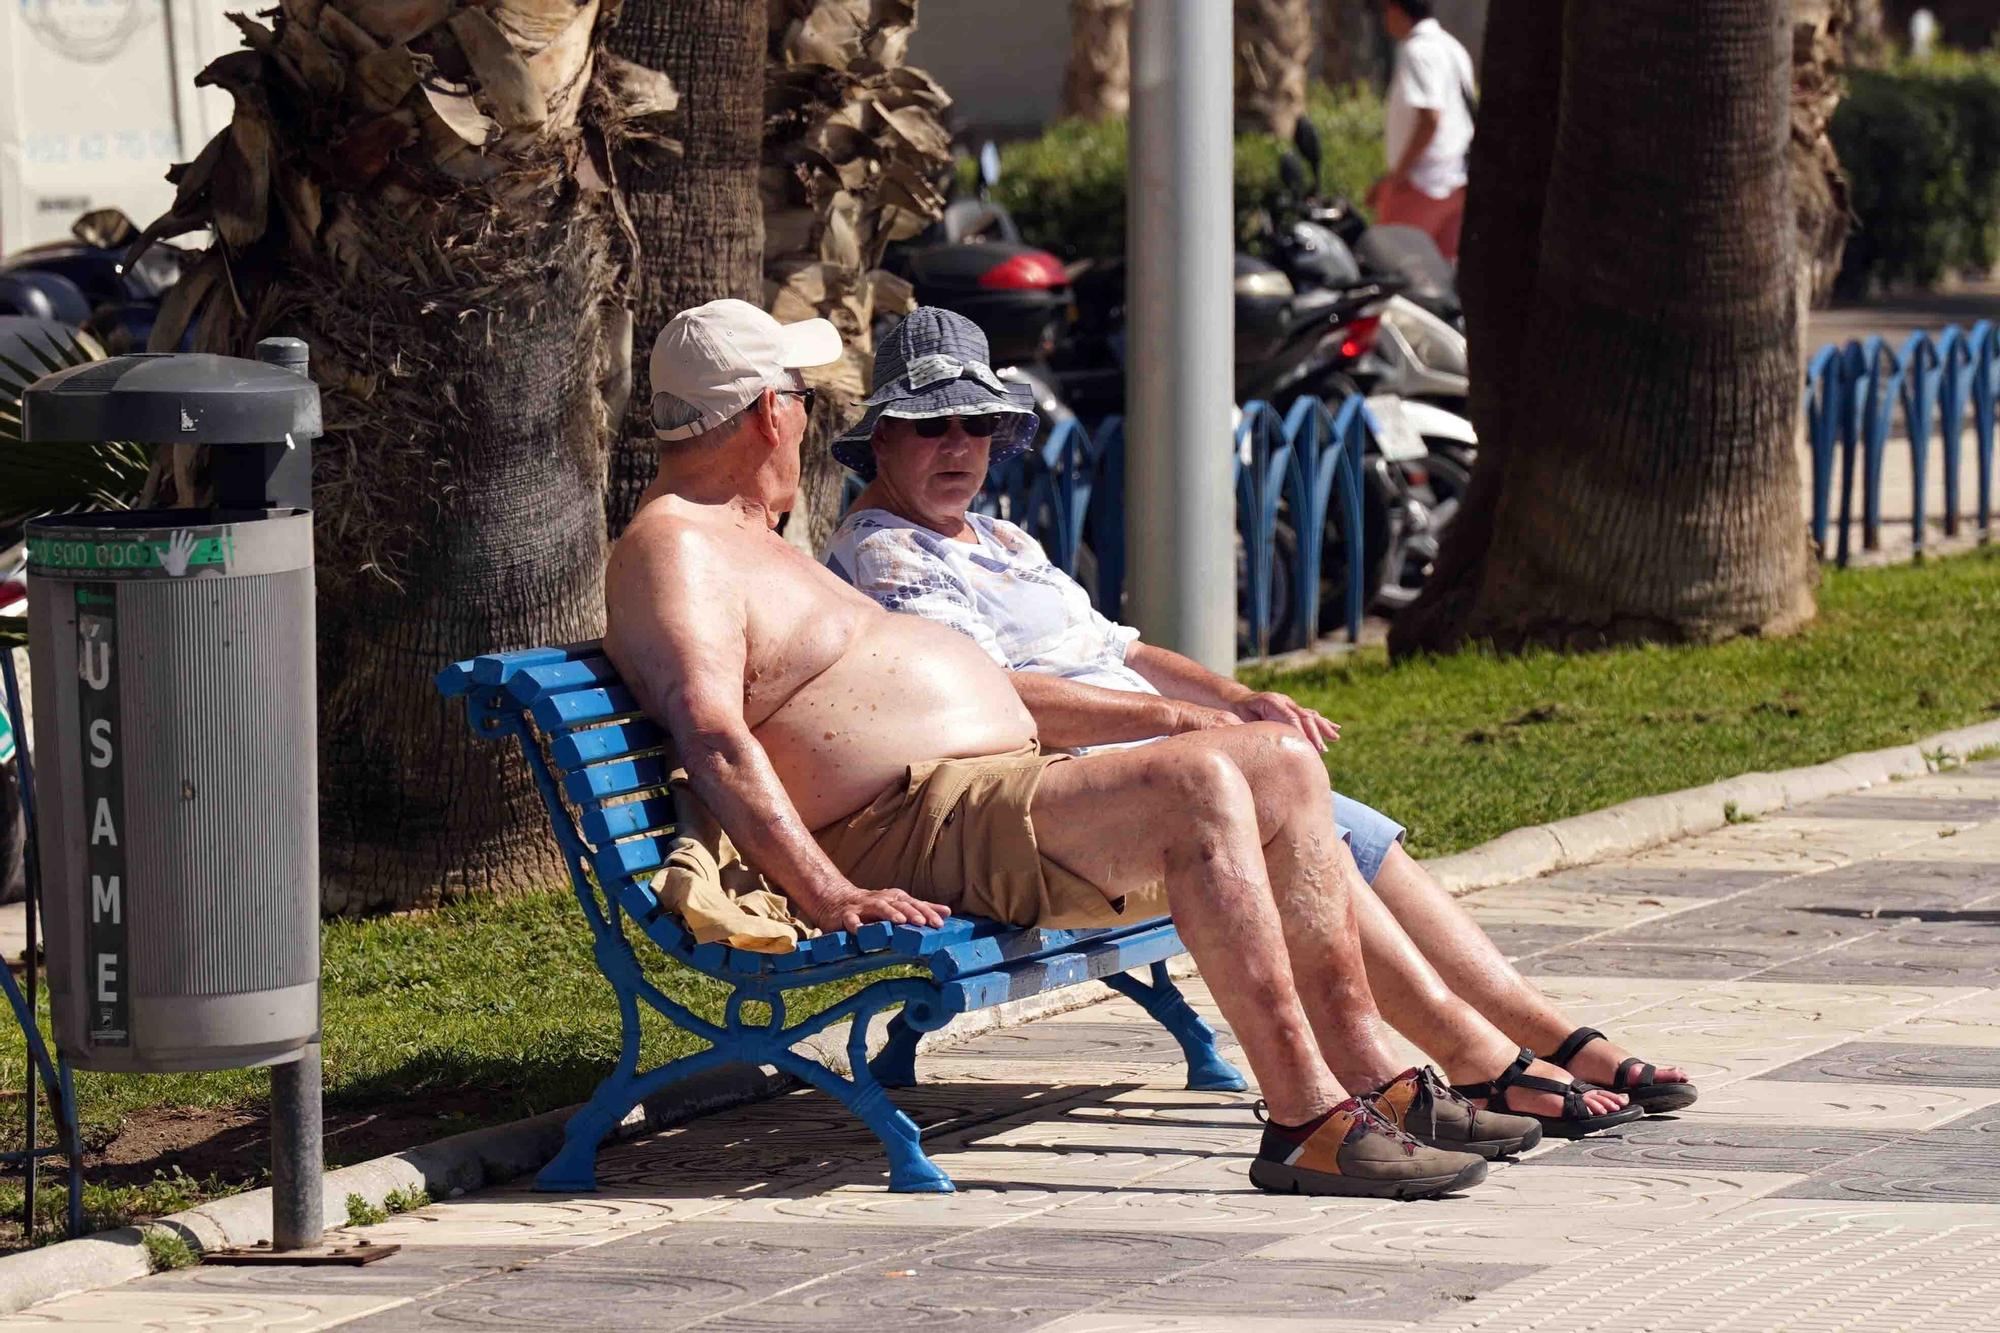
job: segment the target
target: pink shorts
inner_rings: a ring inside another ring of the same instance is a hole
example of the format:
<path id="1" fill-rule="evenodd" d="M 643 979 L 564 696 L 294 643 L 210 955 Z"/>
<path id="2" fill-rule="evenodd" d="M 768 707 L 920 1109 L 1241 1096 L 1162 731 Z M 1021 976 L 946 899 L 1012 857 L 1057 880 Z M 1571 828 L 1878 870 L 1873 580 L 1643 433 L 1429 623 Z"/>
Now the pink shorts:
<path id="1" fill-rule="evenodd" d="M 1391 181 L 1382 187 L 1378 200 L 1375 221 L 1379 224 L 1407 225 L 1422 230 L 1431 236 L 1447 260 L 1457 261 L 1467 191 L 1462 186 L 1444 199 L 1436 199 L 1411 186 Z"/>

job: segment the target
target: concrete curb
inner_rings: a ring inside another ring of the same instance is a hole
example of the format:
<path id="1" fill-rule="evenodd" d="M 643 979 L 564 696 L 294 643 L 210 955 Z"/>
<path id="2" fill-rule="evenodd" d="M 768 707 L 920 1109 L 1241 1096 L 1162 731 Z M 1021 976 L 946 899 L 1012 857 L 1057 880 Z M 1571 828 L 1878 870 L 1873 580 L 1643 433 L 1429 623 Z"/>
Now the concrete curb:
<path id="1" fill-rule="evenodd" d="M 2000 746 L 2000 720 L 1935 735 L 1914 744 L 1849 755 L 1827 763 L 1772 773 L 1752 773 L 1684 791 L 1642 798 L 1562 821 L 1515 830 L 1465 852 L 1425 863 L 1447 891 L 1464 894 L 1638 851 L 1726 825 L 1726 805 L 1743 815 L 1756 815 L 1933 771 L 1938 759 L 1962 760 L 1975 751 Z M 350 1193 L 379 1208 L 391 1191 L 421 1188 L 436 1198 L 452 1198 L 532 1172 L 554 1155 L 572 1107 L 520 1121 L 476 1130 L 328 1173 L 325 1184 L 328 1229 L 343 1227 Z M 127 1227 L 0 1258 L 0 1316 L 62 1296 L 112 1286 L 149 1273 L 143 1228 Z M 613 1138 L 631 1137 L 797 1087 L 796 1081 L 771 1069 L 738 1066 L 715 1070 L 677 1085 L 629 1114 Z M 205 1204 L 148 1224 L 175 1233 L 200 1252 L 270 1241 L 271 1191 L 262 1189 Z M 1094 988 L 1075 986 L 968 1015 L 945 1032 L 926 1035 L 919 1050 L 928 1050 L 1112 998 Z M 822 1033 L 804 1045 L 838 1073 L 848 1071 L 844 1036 Z M 1192 960 L 1182 955 L 1170 967 L 1177 978 L 1194 974 Z M 868 1045 L 872 1055 L 883 1038 L 879 1024 Z"/>
<path id="2" fill-rule="evenodd" d="M 1725 826 L 1731 806 L 1739 816 L 1756 816 L 1830 796 L 1852 793 L 1896 778 L 1920 776 L 1935 770 L 1938 760 L 1962 761 L 1976 751 L 2000 746 L 2000 720 L 1937 734 L 1914 744 L 1852 754 L 1822 764 L 1767 773 L 1757 772 L 1678 792 L 1640 798 L 1594 812 L 1550 823 L 1517 829 L 1467 851 L 1424 863 L 1441 885 L 1453 894 L 1464 894 L 1636 852 Z"/>

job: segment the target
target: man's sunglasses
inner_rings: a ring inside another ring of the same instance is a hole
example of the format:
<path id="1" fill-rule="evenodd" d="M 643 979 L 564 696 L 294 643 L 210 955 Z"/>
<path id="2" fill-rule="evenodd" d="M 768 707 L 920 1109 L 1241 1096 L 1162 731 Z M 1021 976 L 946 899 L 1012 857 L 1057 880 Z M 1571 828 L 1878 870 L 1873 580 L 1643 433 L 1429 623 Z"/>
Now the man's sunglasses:
<path id="1" fill-rule="evenodd" d="M 910 424 L 915 433 L 921 438 L 933 440 L 943 438 L 949 431 L 954 421 L 961 425 L 968 436 L 982 439 L 991 437 L 996 433 L 1000 420 L 998 414 L 983 414 L 972 416 L 949 416 L 912 419 Z"/>
<path id="2" fill-rule="evenodd" d="M 810 420 L 816 402 L 817 390 L 812 387 L 802 389 L 775 389 L 778 394 L 793 396 L 800 398 L 804 415 Z"/>

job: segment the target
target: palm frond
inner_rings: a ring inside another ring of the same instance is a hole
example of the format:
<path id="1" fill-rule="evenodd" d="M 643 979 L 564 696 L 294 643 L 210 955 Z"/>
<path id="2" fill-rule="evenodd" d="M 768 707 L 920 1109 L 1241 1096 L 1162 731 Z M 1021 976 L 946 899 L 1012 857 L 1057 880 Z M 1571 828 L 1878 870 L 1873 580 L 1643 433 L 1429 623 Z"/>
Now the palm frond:
<path id="1" fill-rule="evenodd" d="M 103 357 L 102 349 L 85 335 L 57 328 L 34 327 L 0 330 L 0 498 L 0 546 L 19 540 L 21 527 L 29 518 L 83 508 L 120 508 L 128 506 L 143 486 L 151 463 L 150 449 L 124 441 L 90 444 L 31 442 L 22 439 L 22 399 L 27 387 L 45 375 Z"/>

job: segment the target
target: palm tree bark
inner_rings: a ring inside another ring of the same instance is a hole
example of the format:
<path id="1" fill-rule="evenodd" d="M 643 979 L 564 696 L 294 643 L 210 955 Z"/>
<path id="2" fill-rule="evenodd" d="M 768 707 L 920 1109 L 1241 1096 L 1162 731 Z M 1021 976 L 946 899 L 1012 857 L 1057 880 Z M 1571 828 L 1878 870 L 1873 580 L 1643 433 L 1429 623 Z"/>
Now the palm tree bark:
<path id="1" fill-rule="evenodd" d="M 1238 131 L 1260 131 L 1288 139 L 1306 107 L 1309 63 L 1313 44 L 1312 0 L 1235 0 L 1235 117 Z"/>
<path id="2" fill-rule="evenodd" d="M 630 0 L 606 44 L 611 51 L 669 78 L 682 95 L 678 155 L 640 155 L 618 162 L 620 186 L 639 242 L 631 334 L 635 387 L 612 453 L 607 500 L 608 525 L 614 537 L 629 521 L 638 498 L 653 478 L 656 459 L 650 422 L 650 389 L 642 369 L 656 333 L 675 313 L 713 299 L 731 297 L 761 304 L 764 231 L 757 186 L 763 113 L 766 11 L 756 0 Z"/>
<path id="3" fill-rule="evenodd" d="M 1129 39 L 1132 0 L 1071 0 L 1068 55 L 1062 93 L 1061 110 L 1064 117 L 1095 121 L 1122 118 L 1129 112 L 1130 96 Z"/>
<path id="4" fill-rule="evenodd" d="M 1472 592 L 1397 638 L 1396 651 L 1476 640 L 1513 650 L 1539 644 L 1579 649 L 1635 640 L 1692 641 L 1789 632 L 1812 618 L 1812 581 L 1793 445 L 1798 408 L 1797 240 L 1786 154 L 1792 66 L 1784 0 L 1631 0 L 1618 6 L 1571 2 L 1563 10 L 1560 94 L 1523 347 L 1530 360 L 1511 386 L 1489 378 L 1507 363 L 1479 363 L 1483 394 L 1474 411 L 1484 440 L 1501 446 L 1480 462 L 1482 504 L 1492 509 L 1485 550 L 1461 576 Z M 1496 330 L 1490 312 L 1478 333 L 1491 357 Z M 1450 544 L 1478 541 L 1479 515 Z M 1488 105 L 1503 56 L 1488 58 Z M 1491 179 L 1477 207 L 1499 207 Z M 1515 406 L 1495 410 L 1495 396 L 1512 388 Z M 1497 12 L 1488 41 L 1505 41 Z"/>
<path id="5" fill-rule="evenodd" d="M 310 343 L 328 431 L 315 450 L 323 907 L 350 913 L 559 882 L 563 871 L 530 780 L 498 747 L 476 742 L 430 681 L 449 660 L 483 651 L 589 637 L 602 630 L 603 494 L 608 417 L 603 386 L 616 372 L 603 337 L 606 311 L 622 303 L 616 229 L 604 170 L 607 143 L 658 137 L 672 88 L 599 52 L 599 35 L 615 10 L 592 0 L 510 0 L 489 10 L 438 0 L 399 6 L 364 0 L 286 0 L 272 29 L 236 15 L 249 47 L 216 60 L 200 79 L 233 95 L 234 120 L 195 160 L 176 169 L 176 205 L 148 231 L 168 236 L 211 225 L 217 238 L 163 305 L 153 345 L 171 347 L 190 324 L 202 349 L 243 354 L 266 334 L 296 334 Z M 200 502 L 199 459 L 176 458 L 165 495 Z"/>
<path id="6" fill-rule="evenodd" d="M 1321 57 L 1321 79 L 1336 89 L 1358 82 L 1378 87 L 1385 79 L 1380 52 L 1380 33 L 1374 0 L 1321 0 L 1318 28 Z"/>
<path id="7" fill-rule="evenodd" d="M 849 420 L 872 374 L 874 325 L 912 305 L 909 286 L 879 269 L 889 244 L 915 236 L 942 212 L 950 141 L 941 121 L 950 99 L 926 73 L 903 62 L 916 17 L 915 0 L 773 0 L 770 11 L 762 192 L 766 230 L 766 304 L 781 322 L 824 316 L 841 332 L 846 350 L 841 362 L 805 372 L 820 397 L 804 446 L 800 500 L 785 526 L 786 538 L 811 554 L 820 551 L 838 521 L 846 473 L 828 451 L 828 442 Z"/>

